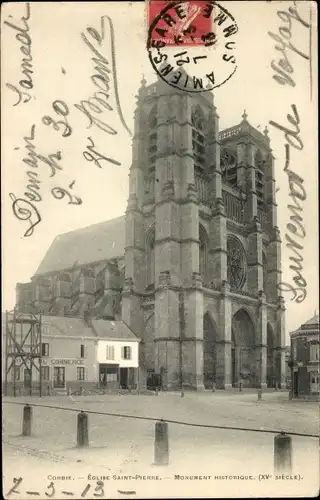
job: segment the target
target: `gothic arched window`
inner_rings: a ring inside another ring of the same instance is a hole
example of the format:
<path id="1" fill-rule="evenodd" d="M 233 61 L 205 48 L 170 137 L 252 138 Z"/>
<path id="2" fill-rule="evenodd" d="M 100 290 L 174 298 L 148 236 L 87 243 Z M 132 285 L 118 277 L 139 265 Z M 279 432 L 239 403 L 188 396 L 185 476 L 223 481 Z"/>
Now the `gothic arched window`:
<path id="1" fill-rule="evenodd" d="M 155 105 L 151 111 L 149 115 L 148 124 L 148 170 L 152 172 L 155 168 L 155 164 L 157 149 L 157 109 Z"/>
<path id="2" fill-rule="evenodd" d="M 207 234 L 205 230 L 201 224 L 199 227 L 199 271 L 204 283 L 206 282 L 207 272 L 207 264 L 208 244 L 208 239 Z"/>
<path id="3" fill-rule="evenodd" d="M 191 118 L 192 128 L 192 141 L 195 169 L 202 171 L 205 166 L 205 122 L 203 113 L 200 107 L 198 106 L 192 110 Z"/>
<path id="4" fill-rule="evenodd" d="M 264 161 L 263 158 L 262 154 L 260 150 L 257 150 L 255 154 L 255 159 L 254 157 L 255 165 L 256 167 L 262 170 L 263 170 Z"/>
<path id="5" fill-rule="evenodd" d="M 262 204 L 264 200 L 264 186 L 265 182 L 264 177 L 264 169 L 265 161 L 262 154 L 258 149 L 255 154 L 255 156 L 254 160 L 256 169 L 255 170 L 256 184 L 256 188 L 258 205 Z"/>
<path id="6" fill-rule="evenodd" d="M 221 153 L 221 160 L 220 162 L 222 175 L 225 181 L 232 185 L 237 185 L 237 164 L 236 153 L 229 149 L 224 149 Z"/>
<path id="7" fill-rule="evenodd" d="M 227 241 L 227 271 L 228 281 L 231 287 L 238 290 L 242 288 L 245 282 L 246 276 L 246 261 L 245 252 L 241 243 L 236 237 L 230 236 Z"/>
<path id="8" fill-rule="evenodd" d="M 155 278 L 155 237 L 154 230 L 151 230 L 147 236 L 146 243 L 146 288 L 151 288 L 154 286 Z"/>

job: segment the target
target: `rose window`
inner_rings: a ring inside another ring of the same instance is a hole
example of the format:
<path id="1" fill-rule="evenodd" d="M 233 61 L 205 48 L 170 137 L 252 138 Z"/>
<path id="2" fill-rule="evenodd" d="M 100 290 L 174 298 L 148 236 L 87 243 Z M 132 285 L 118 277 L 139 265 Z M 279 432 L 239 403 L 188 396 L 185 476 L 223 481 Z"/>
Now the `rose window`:
<path id="1" fill-rule="evenodd" d="M 228 239 L 227 246 L 227 271 L 228 281 L 231 287 L 235 289 L 241 289 L 245 281 L 246 274 L 245 265 L 245 253 L 240 241 L 233 237 Z"/>

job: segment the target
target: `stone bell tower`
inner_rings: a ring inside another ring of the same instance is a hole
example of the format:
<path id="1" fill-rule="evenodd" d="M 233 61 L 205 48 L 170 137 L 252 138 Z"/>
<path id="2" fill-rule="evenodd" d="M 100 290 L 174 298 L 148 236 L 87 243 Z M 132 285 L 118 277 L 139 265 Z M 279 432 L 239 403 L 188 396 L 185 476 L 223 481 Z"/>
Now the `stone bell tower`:
<path id="1" fill-rule="evenodd" d="M 143 79 L 139 92 L 135 120 L 135 133 L 133 141 L 133 158 L 129 176 L 130 180 L 129 197 L 126 215 L 126 249 L 125 256 L 126 276 L 123 300 L 122 317 L 141 338 L 141 367 L 163 374 L 163 380 L 167 388 L 177 388 L 181 385 L 203 389 L 203 303 L 202 282 L 199 266 L 199 205 L 195 181 L 195 164 L 193 152 L 194 138 L 192 119 L 198 109 L 211 129 L 204 132 L 199 147 L 198 168 L 203 169 L 208 168 L 204 151 L 215 161 L 217 145 L 213 139 L 217 121 L 212 95 L 207 93 L 193 95 L 171 87 L 160 79 L 148 87 Z M 214 194 L 221 197 L 221 179 L 217 174 L 212 185 Z M 149 317 L 151 326 L 145 328 Z"/>
<path id="2" fill-rule="evenodd" d="M 274 166 L 267 131 L 262 133 L 250 125 L 244 112 L 241 123 L 219 133 L 218 117 L 211 92 L 191 93 L 178 90 L 160 79 L 149 86 L 142 79 L 135 115 L 132 164 L 129 175 L 129 196 L 126 215 L 125 282 L 122 294 L 122 318 L 141 339 L 139 385 L 144 386 L 151 373 L 162 374 L 162 385 L 168 389 L 191 388 L 199 390 L 215 386 L 227 389 L 244 380 L 248 387 L 263 387 L 272 380 L 281 381 L 284 370 L 284 306 L 277 287 L 281 277 L 280 240 L 276 217 Z"/>

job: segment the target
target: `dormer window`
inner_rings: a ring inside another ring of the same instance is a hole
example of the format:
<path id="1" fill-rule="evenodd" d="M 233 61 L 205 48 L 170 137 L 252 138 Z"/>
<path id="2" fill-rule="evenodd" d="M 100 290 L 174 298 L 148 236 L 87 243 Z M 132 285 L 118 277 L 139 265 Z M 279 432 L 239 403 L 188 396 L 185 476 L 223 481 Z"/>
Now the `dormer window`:
<path id="1" fill-rule="evenodd" d="M 195 170 L 203 171 L 205 167 L 205 150 L 204 143 L 205 145 L 204 134 L 204 130 L 205 126 L 204 117 L 200 107 L 198 105 L 193 111 L 191 116 L 192 130 L 192 142 Z"/>

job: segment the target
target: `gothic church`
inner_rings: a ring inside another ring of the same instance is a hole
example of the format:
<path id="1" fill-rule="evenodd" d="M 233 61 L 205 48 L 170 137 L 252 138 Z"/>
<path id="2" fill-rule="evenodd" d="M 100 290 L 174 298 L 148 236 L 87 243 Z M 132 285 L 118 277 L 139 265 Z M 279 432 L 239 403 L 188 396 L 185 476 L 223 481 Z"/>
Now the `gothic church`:
<path id="1" fill-rule="evenodd" d="M 139 383 L 145 383 L 151 373 L 161 374 L 163 389 L 188 388 L 198 390 L 214 387 L 227 389 L 240 383 L 249 387 L 264 387 L 284 383 L 285 365 L 285 342 L 284 303 L 276 286 L 281 280 L 280 238 L 275 197 L 274 161 L 267 129 L 262 133 L 250 125 L 245 112 L 239 124 L 219 132 L 219 119 L 211 92 L 191 93 L 179 91 L 160 80 L 148 86 L 143 78 L 139 91 L 134 120 L 135 133 L 129 179 L 129 197 L 125 216 L 58 236 L 53 242 L 31 282 L 17 285 L 17 308 L 23 312 L 42 312 L 47 315 L 115 319 L 124 321 L 140 339 Z"/>

